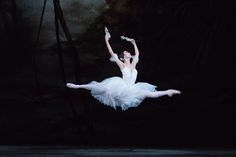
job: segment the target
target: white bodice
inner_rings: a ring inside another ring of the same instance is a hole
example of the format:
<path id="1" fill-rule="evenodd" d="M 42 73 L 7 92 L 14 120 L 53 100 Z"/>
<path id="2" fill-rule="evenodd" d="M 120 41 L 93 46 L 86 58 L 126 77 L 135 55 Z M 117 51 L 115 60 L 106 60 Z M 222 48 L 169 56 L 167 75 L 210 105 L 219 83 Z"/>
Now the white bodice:
<path id="1" fill-rule="evenodd" d="M 123 80 L 127 81 L 126 82 L 134 84 L 136 82 L 137 76 L 138 73 L 136 69 L 131 69 L 127 67 L 125 67 L 120 71 L 122 72 L 122 76 Z"/>

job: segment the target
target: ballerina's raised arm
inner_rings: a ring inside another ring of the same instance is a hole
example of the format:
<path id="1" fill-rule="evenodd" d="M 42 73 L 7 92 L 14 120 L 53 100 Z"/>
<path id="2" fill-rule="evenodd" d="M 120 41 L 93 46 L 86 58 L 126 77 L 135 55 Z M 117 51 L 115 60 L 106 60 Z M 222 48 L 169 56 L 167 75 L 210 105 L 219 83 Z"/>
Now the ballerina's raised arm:
<path id="1" fill-rule="evenodd" d="M 113 51 L 109 42 L 109 40 L 111 37 L 111 36 L 106 26 L 105 29 L 105 42 L 108 50 L 112 58 L 117 64 L 120 68 L 121 70 L 123 67 L 124 66 L 122 61 L 119 60 L 121 59 L 119 59 L 117 54 L 113 52 Z"/>

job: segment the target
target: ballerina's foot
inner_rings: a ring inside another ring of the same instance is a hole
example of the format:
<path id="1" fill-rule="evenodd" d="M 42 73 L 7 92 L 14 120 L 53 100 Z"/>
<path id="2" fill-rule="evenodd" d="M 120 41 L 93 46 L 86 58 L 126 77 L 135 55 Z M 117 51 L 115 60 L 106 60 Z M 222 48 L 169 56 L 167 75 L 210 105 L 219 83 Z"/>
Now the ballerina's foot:
<path id="1" fill-rule="evenodd" d="M 167 90 L 167 94 L 170 98 L 171 97 L 176 94 L 181 94 L 181 91 L 172 89 L 168 89 L 170 90 Z"/>
<path id="2" fill-rule="evenodd" d="M 76 85 L 72 83 L 68 83 L 65 85 L 69 88 L 79 88 L 79 85 Z"/>

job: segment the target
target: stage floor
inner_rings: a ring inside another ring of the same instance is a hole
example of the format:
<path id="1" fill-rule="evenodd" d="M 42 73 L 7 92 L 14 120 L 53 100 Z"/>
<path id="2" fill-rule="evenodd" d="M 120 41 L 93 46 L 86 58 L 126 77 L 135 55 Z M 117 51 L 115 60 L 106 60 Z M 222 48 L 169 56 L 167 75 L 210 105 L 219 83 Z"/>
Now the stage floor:
<path id="1" fill-rule="evenodd" d="M 94 148 L 88 147 L 90 148 L 84 148 L 73 146 L 0 146 L 0 157 L 155 157 L 210 157 L 236 157 L 236 150 L 230 149 L 162 149 L 158 149 L 136 148 Z"/>

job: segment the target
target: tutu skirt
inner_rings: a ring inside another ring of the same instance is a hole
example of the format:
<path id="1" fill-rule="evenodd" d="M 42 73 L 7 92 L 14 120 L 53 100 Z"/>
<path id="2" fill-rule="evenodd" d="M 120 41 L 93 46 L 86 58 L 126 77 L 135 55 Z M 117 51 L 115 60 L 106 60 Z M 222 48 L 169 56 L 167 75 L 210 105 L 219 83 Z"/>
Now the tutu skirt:
<path id="1" fill-rule="evenodd" d="M 144 82 L 131 83 L 124 80 L 120 77 L 110 77 L 100 82 L 94 81 L 93 81 L 88 84 L 92 84 L 94 88 L 93 87 L 90 91 L 92 96 L 100 102 L 115 109 L 118 105 L 119 106 L 123 109 L 121 110 L 126 110 L 130 107 L 136 107 L 145 99 L 146 95 L 145 93 L 149 92 L 153 92 L 157 90 L 155 89 L 157 86 Z"/>

